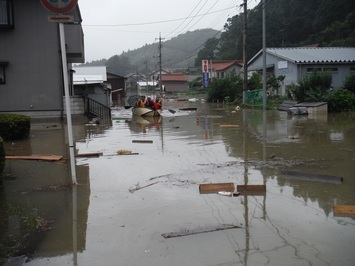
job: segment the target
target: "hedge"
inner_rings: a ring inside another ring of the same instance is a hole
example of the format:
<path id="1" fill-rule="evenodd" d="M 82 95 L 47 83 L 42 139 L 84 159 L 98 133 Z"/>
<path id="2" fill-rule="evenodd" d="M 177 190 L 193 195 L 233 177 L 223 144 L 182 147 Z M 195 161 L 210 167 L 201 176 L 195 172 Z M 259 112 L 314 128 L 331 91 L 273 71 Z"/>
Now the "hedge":
<path id="1" fill-rule="evenodd" d="M 31 126 L 30 121 L 30 117 L 24 115 L 14 114 L 0 114 L 0 137 L 2 137 L 4 141 L 13 140 L 24 139 L 29 137 L 30 135 L 30 128 Z"/>

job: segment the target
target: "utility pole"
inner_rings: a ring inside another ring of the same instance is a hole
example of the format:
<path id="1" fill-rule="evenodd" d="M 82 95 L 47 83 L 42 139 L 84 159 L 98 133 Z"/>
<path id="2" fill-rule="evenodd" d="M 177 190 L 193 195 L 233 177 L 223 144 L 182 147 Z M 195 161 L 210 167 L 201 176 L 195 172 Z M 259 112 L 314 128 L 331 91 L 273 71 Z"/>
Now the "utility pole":
<path id="1" fill-rule="evenodd" d="M 263 30 L 262 36 L 263 54 L 263 78 L 262 76 L 263 84 L 263 109 L 266 110 L 267 101 L 266 84 L 266 14 L 266 6 L 265 4 L 266 0 L 262 0 L 263 4 L 262 5 L 262 32 Z"/>
<path id="2" fill-rule="evenodd" d="M 162 94 L 162 43 L 161 32 L 159 35 L 159 82 L 160 94 Z"/>
<path id="3" fill-rule="evenodd" d="M 243 105 L 247 104 L 246 103 L 247 83 L 248 78 L 247 59 L 247 0 L 244 0 L 243 4 L 242 4 L 244 8 L 244 18 L 243 37 L 243 67 L 244 71 L 243 80 Z"/>
<path id="4" fill-rule="evenodd" d="M 145 63 L 146 71 L 146 87 L 147 93 L 149 91 L 148 80 L 148 61 L 147 60 L 143 63 Z"/>

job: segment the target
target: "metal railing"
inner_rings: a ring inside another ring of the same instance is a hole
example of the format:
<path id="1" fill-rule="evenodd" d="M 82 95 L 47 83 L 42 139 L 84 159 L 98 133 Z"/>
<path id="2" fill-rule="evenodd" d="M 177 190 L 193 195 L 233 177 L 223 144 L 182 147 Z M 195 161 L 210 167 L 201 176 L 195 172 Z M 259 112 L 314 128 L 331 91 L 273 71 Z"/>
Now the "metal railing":
<path id="1" fill-rule="evenodd" d="M 105 121 L 111 121 L 111 108 L 99 102 L 88 97 L 86 97 L 85 100 L 85 111 L 86 115 L 90 115 L 96 117 L 97 117 Z"/>

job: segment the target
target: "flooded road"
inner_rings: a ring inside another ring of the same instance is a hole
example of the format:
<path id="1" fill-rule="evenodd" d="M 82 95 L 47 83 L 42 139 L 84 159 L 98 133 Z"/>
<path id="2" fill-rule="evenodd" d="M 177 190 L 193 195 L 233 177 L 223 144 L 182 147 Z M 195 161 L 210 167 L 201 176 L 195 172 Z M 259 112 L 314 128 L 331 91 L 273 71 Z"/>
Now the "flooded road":
<path id="1" fill-rule="evenodd" d="M 120 107 L 113 111 L 112 125 L 86 125 L 79 123 L 74 126 L 76 154 L 99 153 L 103 156 L 76 158 L 78 186 L 74 189 L 66 186 L 71 180 L 69 161 L 61 162 L 48 162 L 7 160 L 0 199 L 3 206 L 21 207 L 28 216 L 35 214 L 48 224 L 40 235 L 26 251 L 30 257 L 24 265 L 354 265 L 355 229 L 354 217 L 336 216 L 333 212 L 333 205 L 355 205 L 355 117 L 351 114 L 340 114 L 324 116 L 289 116 L 284 111 L 234 110 L 234 106 L 226 106 L 197 102 L 167 102 L 162 118 L 154 120 L 132 117 L 130 111 Z M 6 144 L 6 154 L 59 154 L 67 158 L 66 126 L 60 123 L 39 123 L 33 125 L 30 140 Z M 237 185 L 266 185 L 266 191 L 232 197 L 215 194 L 199 194 L 199 184 L 226 183 Z M 20 216 L 16 213 L 9 216 L 1 231 L 2 236 L 8 234 L 21 235 Z M 330 182 L 324 175 L 343 178 L 343 182 Z M 235 225 L 234 229 L 212 230 L 226 225 Z M 184 235 L 179 237 L 163 238 L 168 233 Z M 179 111 L 186 107 L 194 107 L 197 111 Z M 132 153 L 128 155 L 120 155 L 116 153 Z"/>

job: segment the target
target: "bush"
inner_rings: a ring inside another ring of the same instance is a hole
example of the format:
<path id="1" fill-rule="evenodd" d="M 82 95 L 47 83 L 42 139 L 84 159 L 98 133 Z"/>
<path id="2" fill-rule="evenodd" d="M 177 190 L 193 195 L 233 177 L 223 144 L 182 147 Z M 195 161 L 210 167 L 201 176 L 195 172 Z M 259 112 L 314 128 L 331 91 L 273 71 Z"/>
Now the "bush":
<path id="1" fill-rule="evenodd" d="M 4 147 L 3 140 L 0 136 L 0 181 L 1 179 L 2 173 L 4 169 L 5 165 L 5 152 Z"/>
<path id="2" fill-rule="evenodd" d="M 288 96 L 292 99 L 301 102 L 314 102 L 323 101 L 327 95 L 331 87 L 332 77 L 330 73 L 326 72 L 313 72 L 312 74 L 305 77 L 302 80 L 298 85 L 293 84 L 288 87 Z"/>
<path id="3" fill-rule="evenodd" d="M 239 76 L 234 75 L 229 78 L 220 78 L 213 79 L 213 81 L 208 89 L 208 96 L 207 101 L 211 102 L 217 100 L 221 102 L 228 100 L 228 101 L 232 101 L 232 102 L 238 99 L 242 98 L 243 81 L 242 80 Z"/>
<path id="4" fill-rule="evenodd" d="M 31 124 L 30 123 L 30 117 L 24 115 L 12 114 L 0 114 L 0 135 L 5 141 L 10 140 L 24 139 L 29 137 Z"/>
<path id="5" fill-rule="evenodd" d="M 355 93 L 355 73 L 353 72 L 349 74 L 346 78 L 344 84 L 344 89 L 345 89 L 352 92 L 353 93 Z"/>
<path id="6" fill-rule="evenodd" d="M 330 92 L 325 99 L 328 103 L 328 112 L 334 112 L 351 111 L 355 111 L 355 95 L 351 92 L 347 90 L 339 89 Z"/>

